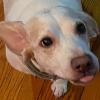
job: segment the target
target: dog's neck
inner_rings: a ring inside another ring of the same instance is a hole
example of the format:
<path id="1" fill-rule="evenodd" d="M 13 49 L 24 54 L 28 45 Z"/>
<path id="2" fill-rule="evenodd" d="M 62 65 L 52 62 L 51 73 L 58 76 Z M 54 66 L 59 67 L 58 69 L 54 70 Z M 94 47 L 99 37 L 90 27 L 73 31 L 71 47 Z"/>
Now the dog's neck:
<path id="1" fill-rule="evenodd" d="M 16 0 L 18 1 L 14 0 L 9 0 L 9 4 L 8 2 L 7 4 L 8 0 L 4 0 L 4 4 L 5 16 L 6 20 L 13 21 L 18 21 L 16 20 L 24 21 L 29 19 L 31 17 L 29 16 L 34 16 L 35 14 L 36 13 L 44 10 L 53 8 L 57 6 L 69 7 L 70 8 L 76 10 L 82 10 L 81 4 L 81 0 Z M 9 8 L 9 9 L 7 8 L 8 6 Z"/>

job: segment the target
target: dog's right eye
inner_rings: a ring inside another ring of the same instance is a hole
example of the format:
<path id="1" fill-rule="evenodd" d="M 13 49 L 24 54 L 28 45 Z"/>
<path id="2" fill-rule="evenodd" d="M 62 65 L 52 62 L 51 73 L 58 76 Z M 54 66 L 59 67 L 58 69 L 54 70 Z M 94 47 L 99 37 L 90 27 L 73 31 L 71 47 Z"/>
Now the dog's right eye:
<path id="1" fill-rule="evenodd" d="M 86 29 L 85 25 L 81 22 L 78 22 L 76 25 L 76 30 L 79 34 L 83 34 L 86 33 Z"/>
<path id="2" fill-rule="evenodd" d="M 53 43 L 53 40 L 49 37 L 45 37 L 40 41 L 40 45 L 45 48 L 49 48 Z"/>

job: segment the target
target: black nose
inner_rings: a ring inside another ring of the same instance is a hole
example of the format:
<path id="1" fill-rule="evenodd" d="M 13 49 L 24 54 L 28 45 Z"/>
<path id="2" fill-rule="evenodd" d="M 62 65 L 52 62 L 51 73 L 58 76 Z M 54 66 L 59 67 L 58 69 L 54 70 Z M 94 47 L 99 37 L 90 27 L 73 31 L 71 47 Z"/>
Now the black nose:
<path id="1" fill-rule="evenodd" d="M 91 60 L 89 56 L 88 55 L 84 55 L 84 56 L 77 57 L 73 59 L 72 60 L 71 65 L 74 71 L 79 72 L 85 73 L 86 72 L 90 70 L 91 68 Z"/>

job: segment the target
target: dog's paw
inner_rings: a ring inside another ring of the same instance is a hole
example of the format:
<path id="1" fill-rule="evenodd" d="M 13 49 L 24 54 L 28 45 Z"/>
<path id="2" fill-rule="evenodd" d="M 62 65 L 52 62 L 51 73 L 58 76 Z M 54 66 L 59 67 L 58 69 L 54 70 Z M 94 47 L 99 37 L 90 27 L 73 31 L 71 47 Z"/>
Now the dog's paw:
<path id="1" fill-rule="evenodd" d="M 52 85 L 51 84 L 51 88 L 53 92 L 56 97 L 60 97 L 64 95 L 67 91 L 67 80 L 57 79 L 59 80 L 54 81 Z"/>

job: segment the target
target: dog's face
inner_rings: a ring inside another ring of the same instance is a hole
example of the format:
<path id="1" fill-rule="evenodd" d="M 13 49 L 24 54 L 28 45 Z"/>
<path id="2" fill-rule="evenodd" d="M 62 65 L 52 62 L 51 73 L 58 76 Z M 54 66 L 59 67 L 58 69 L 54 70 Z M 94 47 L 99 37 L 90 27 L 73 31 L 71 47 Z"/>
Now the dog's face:
<path id="1" fill-rule="evenodd" d="M 98 66 L 99 66 L 97 57 L 90 51 L 89 42 L 89 37 L 94 35 L 95 36 L 98 31 L 95 21 L 89 16 L 84 13 L 76 13 L 75 15 L 75 12 L 71 14 L 71 13 L 63 11 L 56 13 L 55 11 L 53 12 L 48 14 L 48 13 L 36 17 L 31 19 L 26 25 L 29 35 L 32 47 L 33 47 L 34 57 L 38 65 L 40 70 L 48 73 L 56 75 L 62 78 L 70 80 L 72 83 L 79 84 L 84 84 L 92 80 L 95 74 L 98 70 Z"/>
<path id="2" fill-rule="evenodd" d="M 91 17 L 86 14 L 82 12 L 75 12 L 71 10 L 68 10 L 68 11 L 64 8 L 59 8 L 57 11 L 57 9 L 50 11 L 52 12 L 40 14 L 32 18 L 27 22 L 25 26 L 27 33 L 25 33 L 25 29 L 23 32 L 21 26 L 23 26 L 17 23 L 9 24 L 10 23 L 3 24 L 5 28 L 1 29 L 2 33 L 6 33 L 5 37 L 3 37 L 9 48 L 14 52 L 20 53 L 20 52 L 23 48 L 28 46 L 28 44 L 32 44 L 31 45 L 34 55 L 35 60 L 38 65 L 39 69 L 44 72 L 46 72 L 53 75 L 56 75 L 64 79 L 66 79 L 70 81 L 75 84 L 84 84 L 92 80 L 96 72 L 98 71 L 99 67 L 98 60 L 96 56 L 90 51 L 89 42 L 89 37 L 95 36 L 98 32 L 98 30 L 97 26 L 95 22 Z M 28 35 L 28 43 L 26 40 L 26 35 Z M 9 32 L 8 36 L 7 32 Z"/>

